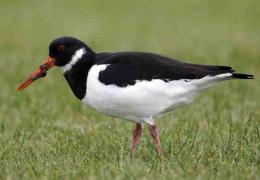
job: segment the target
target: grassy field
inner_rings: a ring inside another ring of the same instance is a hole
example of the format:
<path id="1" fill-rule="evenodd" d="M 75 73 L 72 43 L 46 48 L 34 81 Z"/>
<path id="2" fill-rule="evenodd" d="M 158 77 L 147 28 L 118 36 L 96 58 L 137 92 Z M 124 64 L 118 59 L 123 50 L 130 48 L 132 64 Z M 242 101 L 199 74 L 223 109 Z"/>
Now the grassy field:
<path id="1" fill-rule="evenodd" d="M 259 0 L 223 0 L 213 1 L 207 0 L 175 1 L 169 0 L 161 1 L 122 1 L 118 0 L 114 1 L 97 0 L 85 1 L 17 0 L 0 0 L 0 81 L 1 85 L 0 96 L 0 179 L 149 179 L 260 179 L 260 22 Z M 37 82 L 25 91 L 17 94 L 14 88 L 47 56 L 49 43 L 52 39 L 65 35 L 74 36 L 84 41 L 96 51 L 146 51 L 158 53 L 190 62 L 232 66 L 241 72 L 254 74 L 257 79 L 248 81 L 235 81 L 225 82 L 199 96 L 193 104 L 179 109 L 160 118 L 157 122 L 160 131 L 165 157 L 161 162 L 158 158 L 146 129 L 132 161 L 127 159 L 131 133 L 133 124 L 128 122 L 106 116 L 82 105 L 73 95 L 58 68 L 51 70 L 46 78 Z"/>

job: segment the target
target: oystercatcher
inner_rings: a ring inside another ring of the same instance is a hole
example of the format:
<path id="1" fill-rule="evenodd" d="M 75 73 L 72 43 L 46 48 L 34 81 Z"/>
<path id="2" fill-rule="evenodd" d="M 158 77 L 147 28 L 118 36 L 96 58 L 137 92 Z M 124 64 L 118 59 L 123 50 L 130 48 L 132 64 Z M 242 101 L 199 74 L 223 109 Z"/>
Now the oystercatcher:
<path id="1" fill-rule="evenodd" d="M 203 90 L 224 80 L 239 79 L 254 79 L 253 75 L 237 73 L 231 67 L 225 66 L 203 65 L 186 63 L 167 57 L 151 53 L 139 52 L 96 53 L 83 42 L 72 37 L 61 37 L 52 41 L 49 46 L 49 57 L 17 88 L 17 91 L 21 91 L 37 79 L 44 77 L 49 69 L 54 66 L 60 67 L 74 95 L 85 104 L 92 107 L 97 110 L 111 116 L 122 118 L 136 123 L 133 133 L 131 148 L 129 154 L 131 156 L 137 145 L 142 133 L 142 124 L 147 124 L 158 154 L 161 158 L 163 154 L 160 143 L 159 136 L 155 123 L 155 118 L 159 115 L 177 108 L 185 104 L 192 102 L 193 98 Z"/>

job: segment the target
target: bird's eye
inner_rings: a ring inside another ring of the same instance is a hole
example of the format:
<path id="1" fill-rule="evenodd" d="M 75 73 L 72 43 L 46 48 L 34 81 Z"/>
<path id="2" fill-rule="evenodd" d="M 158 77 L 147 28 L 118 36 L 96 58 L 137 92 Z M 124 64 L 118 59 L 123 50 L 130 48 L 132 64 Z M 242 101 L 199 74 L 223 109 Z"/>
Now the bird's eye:
<path id="1" fill-rule="evenodd" d="M 65 47 L 64 45 L 59 45 L 57 49 L 60 51 L 64 51 Z"/>

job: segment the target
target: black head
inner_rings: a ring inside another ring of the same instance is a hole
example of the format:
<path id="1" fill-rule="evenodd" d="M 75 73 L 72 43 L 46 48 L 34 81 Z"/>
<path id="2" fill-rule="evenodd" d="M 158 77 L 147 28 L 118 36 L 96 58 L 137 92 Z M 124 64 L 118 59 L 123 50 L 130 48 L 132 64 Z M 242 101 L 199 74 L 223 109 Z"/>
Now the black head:
<path id="1" fill-rule="evenodd" d="M 86 54 L 90 55 L 94 55 L 94 52 L 83 42 L 75 38 L 71 37 L 61 37 L 52 41 L 49 46 L 49 55 L 50 57 L 55 59 L 55 65 L 58 66 L 63 66 L 69 63 L 76 52 L 76 51 L 81 49 L 84 48 L 86 52 Z"/>
<path id="2" fill-rule="evenodd" d="M 95 55 L 95 54 L 86 44 L 81 41 L 71 37 L 62 37 L 54 40 L 50 43 L 49 48 L 49 57 L 38 67 L 35 70 L 29 77 L 18 86 L 17 91 L 21 91 L 22 90 L 28 86 L 36 80 L 45 76 L 46 76 L 48 70 L 56 65 L 57 66 L 64 66 L 66 70 L 66 65 L 70 63 L 73 59 L 76 59 L 74 63 L 79 62 L 84 63 L 86 62 L 81 60 L 88 59 L 87 63 L 92 60 Z"/>

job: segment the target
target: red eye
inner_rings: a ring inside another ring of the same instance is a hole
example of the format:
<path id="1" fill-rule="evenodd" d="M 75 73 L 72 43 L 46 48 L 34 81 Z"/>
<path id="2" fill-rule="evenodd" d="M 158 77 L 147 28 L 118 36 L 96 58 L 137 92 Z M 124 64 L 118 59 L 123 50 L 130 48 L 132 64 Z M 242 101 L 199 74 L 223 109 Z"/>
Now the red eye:
<path id="1" fill-rule="evenodd" d="M 60 51 L 64 51 L 65 47 L 64 45 L 59 45 L 57 49 Z"/>

